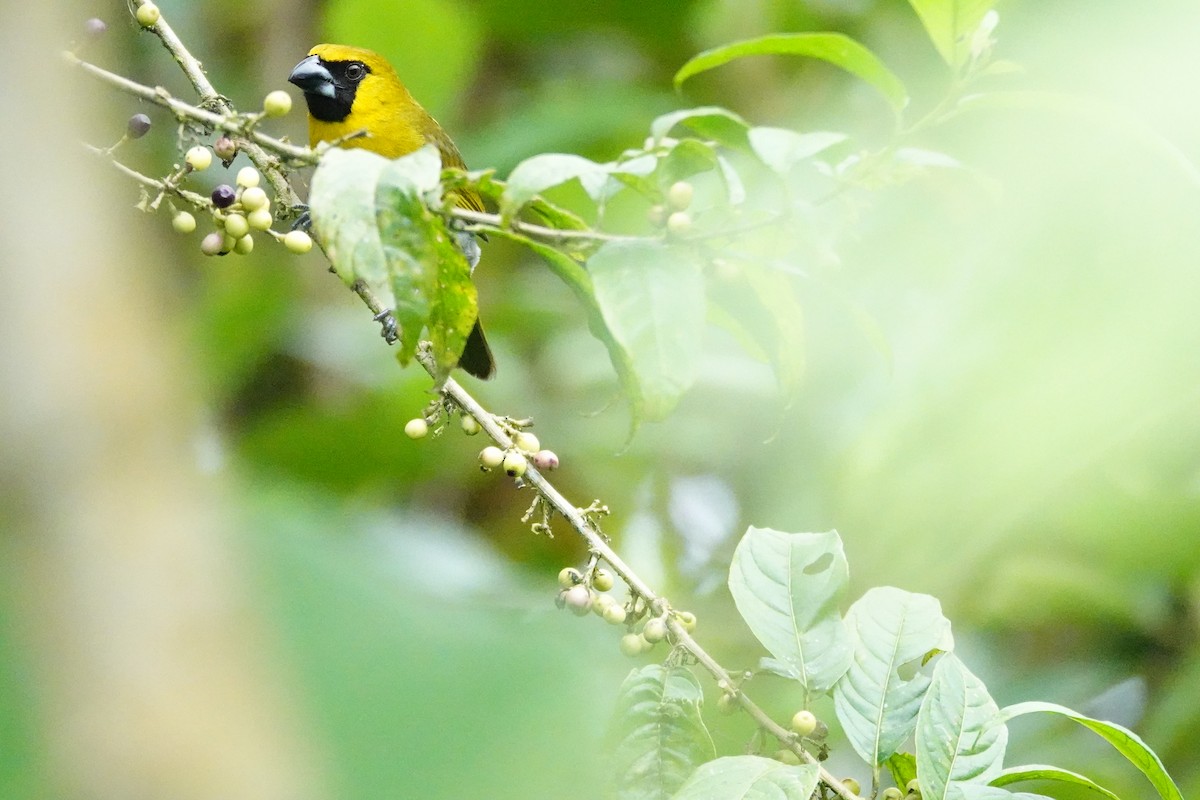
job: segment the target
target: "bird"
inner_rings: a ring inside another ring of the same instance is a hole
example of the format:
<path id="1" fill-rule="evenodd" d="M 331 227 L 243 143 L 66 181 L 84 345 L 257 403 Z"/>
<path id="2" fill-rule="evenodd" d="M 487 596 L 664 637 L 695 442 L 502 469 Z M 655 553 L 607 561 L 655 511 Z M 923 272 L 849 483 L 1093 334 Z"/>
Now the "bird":
<path id="1" fill-rule="evenodd" d="M 363 148 L 392 160 L 407 155 L 428 144 L 436 145 L 444 167 L 466 168 L 460 150 L 440 125 L 413 97 L 385 57 L 371 50 L 339 44 L 318 44 L 291 71 L 288 80 L 302 91 L 308 110 L 309 144 L 312 148 L 325 141 L 346 148 Z M 495 362 L 480 322 L 477 317 L 458 363 L 467 373 L 482 379 L 489 379 L 495 374 Z M 459 230 L 455 236 L 473 271 L 480 255 L 479 245 L 473 233 Z M 467 188 L 454 191 L 452 195 L 457 206 L 477 211 L 484 211 L 482 200 L 476 192 Z"/>

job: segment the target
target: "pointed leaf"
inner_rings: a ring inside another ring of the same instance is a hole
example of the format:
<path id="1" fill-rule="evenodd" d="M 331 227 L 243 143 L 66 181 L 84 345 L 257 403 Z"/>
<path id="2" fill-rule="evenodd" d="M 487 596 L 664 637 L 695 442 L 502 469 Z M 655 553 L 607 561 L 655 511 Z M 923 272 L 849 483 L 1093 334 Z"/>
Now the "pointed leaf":
<path id="1" fill-rule="evenodd" d="M 536 155 L 518 164 L 509 175 L 500 203 L 502 216 L 510 217 L 542 192 L 575 179 L 588 182 L 607 178 L 607 168 L 580 156 L 569 154 L 552 154 Z"/>
<path id="2" fill-rule="evenodd" d="M 994 4 L 994 0 L 909 0 L 910 4 L 919 16 L 926 31 L 939 53 L 949 66 L 956 68 L 966 63 L 970 56 L 970 37 L 978 28 L 984 17 Z"/>
<path id="3" fill-rule="evenodd" d="M 819 768 L 815 764 L 789 765 L 759 756 L 736 756 L 717 759 L 700 766 L 671 800 L 808 800 L 815 790 L 818 782 Z"/>
<path id="4" fill-rule="evenodd" d="M 1096 720 L 1057 704 L 1034 701 L 1007 706 L 1001 713 L 1003 720 L 1007 721 L 1026 714 L 1040 712 L 1059 714 L 1082 725 L 1105 739 L 1146 776 L 1164 800 L 1182 800 L 1182 795 L 1178 787 L 1167 772 L 1161 760 L 1147 744 L 1133 732 L 1113 722 Z"/>
<path id="5" fill-rule="evenodd" d="M 810 695 L 826 692 L 847 669 L 853 653 L 849 635 L 837 608 L 848 578 L 848 568 L 838 532 L 790 534 L 774 530 L 750 527 L 736 549 L 730 569 L 729 587 L 739 611 L 758 639 L 775 658 L 787 667 Z"/>
<path id="6" fill-rule="evenodd" d="M 837 714 L 854 749 L 871 765 L 881 764 L 896 752 L 914 731 L 923 696 L 932 678 L 932 665 L 920 665 L 925 654 L 934 649 L 949 650 L 953 647 L 949 621 L 943 616 L 939 601 L 927 595 L 910 593 L 891 587 L 879 587 L 869 591 L 851 607 L 845 619 L 854 645 L 854 658 L 849 668 L 835 686 L 834 697 Z"/>
<path id="7" fill-rule="evenodd" d="M 664 419 L 695 379 L 705 316 L 704 284 L 702 271 L 686 252 L 659 243 L 646 241 L 612 241 L 602 246 L 586 265 L 606 327 L 613 338 L 630 357 L 640 390 L 645 415 L 650 419 Z"/>
<path id="8" fill-rule="evenodd" d="M 1102 795 L 1110 800 L 1121 800 L 1117 795 L 1101 786 L 1085 776 L 1065 769 L 1048 765 L 1024 765 L 1004 769 L 998 776 L 991 781 L 992 786 L 1006 786 L 1013 783 L 1035 780 L 1054 781 L 1082 786 Z"/>
<path id="9" fill-rule="evenodd" d="M 611 762 L 615 771 L 616 797 L 620 800 L 664 800 L 671 797 L 698 765 L 713 758 L 715 754 L 714 746 L 701 718 L 702 691 L 695 677 L 686 669 L 651 665 L 633 671 L 622 684 L 618 698 L 610 744 Z"/>
<path id="10" fill-rule="evenodd" d="M 654 120 L 651 125 L 651 136 L 656 142 L 660 142 L 677 126 L 682 124 L 703 138 L 710 139 L 723 146 L 745 151 L 749 149 L 748 131 L 749 127 L 748 123 L 735 113 L 719 107 L 700 107 L 692 109 L 681 110 L 662 115 Z"/>
<path id="11" fill-rule="evenodd" d="M 813 132 L 802 134 L 788 129 L 769 127 L 756 127 L 749 130 L 748 135 L 750 144 L 755 154 L 764 164 L 777 173 L 786 174 L 799 162 L 804 161 L 829 148 L 844 141 L 848 138 L 846 134 L 829 132 Z"/>
<path id="12" fill-rule="evenodd" d="M 1000 772 L 1007 742 L 1007 730 L 998 708 L 981 681 L 951 652 L 938 659 L 918 717 L 916 731 L 916 749 L 918 773 L 923 799 L 928 800 L 944 800 L 949 797 L 952 785 L 959 782 L 985 784 Z"/>
<path id="13" fill-rule="evenodd" d="M 917 777 L 916 764 L 916 758 L 914 754 L 905 752 L 899 752 L 892 755 L 886 762 L 894 783 L 898 787 L 906 787 L 908 783 Z"/>
<path id="14" fill-rule="evenodd" d="M 843 34 L 822 32 L 818 33 L 801 33 L 773 34 L 720 46 L 703 52 L 689 60 L 675 75 L 674 81 L 677 88 L 690 77 L 743 57 L 755 55 L 794 55 L 814 58 L 830 63 L 866 81 L 885 97 L 896 113 L 900 112 L 908 102 L 907 92 L 902 82 L 875 54 L 858 42 Z"/>

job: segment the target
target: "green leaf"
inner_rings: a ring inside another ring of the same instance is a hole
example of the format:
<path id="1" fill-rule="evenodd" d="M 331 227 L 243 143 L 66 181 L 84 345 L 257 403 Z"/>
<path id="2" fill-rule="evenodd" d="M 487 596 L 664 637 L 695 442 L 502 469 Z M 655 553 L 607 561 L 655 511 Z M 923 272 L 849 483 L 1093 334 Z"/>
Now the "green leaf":
<path id="1" fill-rule="evenodd" d="M 586 311 L 589 327 L 593 335 L 604 344 L 630 406 L 632 428 L 636 429 L 644 416 L 644 404 L 642 388 L 630 354 L 608 329 L 603 313 L 596 299 L 591 278 L 581 264 L 560 250 L 507 229 L 489 231 L 489 236 L 508 239 L 523 245 L 544 258 L 553 271 L 574 293 Z M 553 208 L 547 204 L 546 212 Z M 532 208 L 541 208 L 536 204 Z"/>
<path id="2" fill-rule="evenodd" d="M 836 712 L 853 747 L 868 764 L 877 765 L 890 758 L 913 732 L 924 694 L 931 681 L 933 670 L 921 663 L 930 650 L 951 650 L 953 646 L 949 621 L 943 616 L 939 600 L 927 595 L 910 593 L 891 587 L 878 587 L 870 590 L 849 609 L 845 620 L 855 647 L 853 662 L 834 688 Z"/>
<path id="3" fill-rule="evenodd" d="M 786 174 L 798 163 L 809 159 L 821 152 L 848 139 L 845 134 L 829 132 L 814 132 L 803 134 L 788 129 L 769 127 L 756 127 L 749 130 L 748 137 L 753 152 L 768 168 L 780 174 Z"/>
<path id="4" fill-rule="evenodd" d="M 428 146 L 400 159 L 390 160 L 361 149 L 331 149 L 323 157 L 314 176 L 309 202 L 315 232 L 324 246 L 336 273 L 350 286 L 361 280 L 383 307 L 394 311 L 400 337 L 397 358 L 404 364 L 410 360 L 424 331 L 428 332 L 439 377 L 447 373 L 457 363 L 477 313 L 475 288 L 470 279 L 470 267 L 441 216 L 430 211 L 424 198 L 432 195 L 435 202 L 440 189 L 441 165 L 436 147 Z"/>
<path id="5" fill-rule="evenodd" d="M 999 774 L 1007 742 L 1007 731 L 998 709 L 982 682 L 952 653 L 946 653 L 938 659 L 921 705 L 916 728 L 916 749 L 918 772 L 923 798 L 927 800 L 943 800 L 950 797 L 950 789 L 957 783 L 986 783 Z"/>
<path id="6" fill-rule="evenodd" d="M 380 173 L 376 189 L 376 219 L 393 300 L 392 310 L 398 325 L 400 337 L 397 359 L 404 365 L 412 357 L 424 328 L 428 331 L 438 379 L 445 377 L 457 363 L 477 316 L 477 302 L 470 266 L 442 218 L 427 208 L 420 193 L 438 187 L 441 173 L 439 156 L 433 147 L 426 147 L 405 158 L 390 161 Z"/>
<path id="7" fill-rule="evenodd" d="M 908 0 L 919 17 L 928 35 L 941 56 L 950 67 L 957 68 L 965 64 L 971 57 L 970 37 L 978 28 L 984 17 L 994 4 L 994 0 Z"/>
<path id="8" fill-rule="evenodd" d="M 908 95 L 903 83 L 874 53 L 853 39 L 840 33 L 807 33 L 773 34 L 720 46 L 703 52 L 689 60 L 675 75 L 674 82 L 677 89 L 690 77 L 743 57 L 755 55 L 793 55 L 815 58 L 837 66 L 869 83 L 883 95 L 896 113 L 901 112 L 908 102 Z"/>
<path id="9" fill-rule="evenodd" d="M 624 352 L 629 354 L 641 393 L 642 410 L 647 418 L 654 420 L 665 418 L 695 379 L 705 318 L 704 282 L 701 270 L 686 252 L 657 242 L 641 241 L 615 241 L 605 243 L 588 262 L 587 268 L 592 280 L 594 295 L 608 330 Z"/>
<path id="10" fill-rule="evenodd" d="M 948 800 L 1049 800 L 1042 795 L 1027 793 L 1015 793 L 995 786 L 970 783 L 952 783 L 947 794 Z"/>
<path id="11" fill-rule="evenodd" d="M 701 137 L 709 139 L 723 146 L 745 151 L 749 151 L 748 123 L 738 115 L 726 109 L 718 107 L 699 107 L 667 113 L 655 119 L 651 125 L 651 136 L 656 142 L 660 142 L 679 125 L 683 125 Z"/>
<path id="12" fill-rule="evenodd" d="M 1001 717 L 1005 722 L 1026 714 L 1040 712 L 1059 714 L 1077 722 L 1105 739 L 1146 776 L 1164 800 L 1182 800 L 1182 794 L 1166 770 L 1161 760 L 1147 744 L 1133 732 L 1116 723 L 1090 718 L 1061 705 L 1037 701 L 1031 701 L 1006 707 L 1001 713 Z"/>
<path id="13" fill-rule="evenodd" d="M 615 772 L 615 796 L 621 800 L 665 800 L 674 794 L 698 765 L 715 757 L 715 748 L 701 717 L 702 690 L 695 677 L 685 668 L 650 665 L 631 672 L 620 688 L 611 736 L 611 762 Z"/>
<path id="14" fill-rule="evenodd" d="M 770 529 L 750 527 L 737 547 L 730 568 L 729 587 L 739 611 L 760 642 L 804 687 L 809 697 L 827 691 L 847 669 L 853 654 L 848 632 L 839 612 L 838 603 L 848 579 L 848 567 L 838 532 L 790 534 Z"/>
<path id="15" fill-rule="evenodd" d="M 917 777 L 916 760 L 915 755 L 905 752 L 897 752 L 887 759 L 887 765 L 895 785 L 899 787 L 906 787 L 909 782 Z"/>
<path id="16" fill-rule="evenodd" d="M 1062 768 L 1048 765 L 1025 765 L 1007 768 L 991 781 L 991 786 L 1006 786 L 1013 783 L 1035 780 L 1053 781 L 1082 786 L 1106 797 L 1110 800 L 1121 800 L 1117 795 L 1101 786 L 1085 776 Z"/>
<path id="17" fill-rule="evenodd" d="M 533 156 L 518 164 L 509 175 L 500 203 L 501 215 L 510 218 L 543 191 L 576 179 L 585 183 L 585 188 L 594 187 L 597 181 L 607 180 L 607 167 L 577 155 L 552 153 Z"/>
<path id="18" fill-rule="evenodd" d="M 717 759 L 700 766 L 671 800 L 807 800 L 814 792 L 818 783 L 819 769 L 817 765 L 807 764 L 790 766 L 774 760 L 758 756 L 736 756 Z"/>

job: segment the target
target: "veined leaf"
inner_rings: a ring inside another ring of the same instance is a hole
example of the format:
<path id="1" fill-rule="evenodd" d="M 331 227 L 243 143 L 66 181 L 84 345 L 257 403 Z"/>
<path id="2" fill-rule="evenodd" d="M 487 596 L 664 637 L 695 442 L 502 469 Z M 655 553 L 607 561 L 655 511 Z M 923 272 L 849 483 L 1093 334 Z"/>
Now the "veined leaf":
<path id="1" fill-rule="evenodd" d="M 820 768 L 815 764 L 787 765 L 775 760 L 757 756 L 736 756 L 717 759 L 700 766 L 671 800 L 807 800 L 816 790 Z"/>
<path id="2" fill-rule="evenodd" d="M 939 53 L 949 66 L 957 68 L 966 63 L 970 56 L 971 35 L 978 29 L 984 17 L 994 4 L 994 0 L 909 0 L 910 4 L 919 16 L 926 31 Z"/>
<path id="3" fill-rule="evenodd" d="M 949 621 L 943 616 L 939 601 L 927 595 L 909 593 L 892 587 L 878 587 L 870 590 L 849 609 L 845 620 L 855 647 L 853 662 L 834 688 L 835 708 L 853 747 L 868 764 L 879 765 L 891 757 L 915 729 L 922 700 L 932 678 L 932 667 L 921 663 L 925 654 L 935 649 L 948 651 L 953 648 Z"/>
<path id="4" fill-rule="evenodd" d="M 948 800 L 955 783 L 985 784 L 1000 773 L 1007 742 L 1007 729 L 997 707 L 981 681 L 952 653 L 946 653 L 937 660 L 931 682 L 923 698 L 916 726 L 916 750 L 918 775 L 924 800 Z"/>
<path id="5" fill-rule="evenodd" d="M 1091 790 L 1111 800 L 1121 800 L 1117 795 L 1101 786 L 1085 776 L 1065 769 L 1048 765 L 1025 765 L 1007 768 L 991 781 L 992 786 L 1006 786 L 1013 783 L 1035 780 L 1053 781 L 1082 786 Z"/>
<path id="6" fill-rule="evenodd" d="M 718 107 L 699 107 L 667 113 L 655 119 L 651 125 L 651 136 L 657 142 L 663 140 L 677 125 L 683 125 L 701 137 L 709 139 L 723 146 L 745 151 L 749 150 L 748 130 L 750 126 L 746 121 L 736 114 L 726 109 Z"/>
<path id="7" fill-rule="evenodd" d="M 908 95 L 903 83 L 872 51 L 853 39 L 840 33 L 815 32 L 801 33 L 773 34 L 724 45 L 702 52 L 685 63 L 675 75 L 674 82 L 677 88 L 690 77 L 746 56 L 761 55 L 793 55 L 815 58 L 834 65 L 866 81 L 883 95 L 897 114 L 907 105 Z M 928 0 L 936 4 L 940 0 Z"/>
<path id="8" fill-rule="evenodd" d="M 1006 707 L 1001 713 L 1001 719 L 1007 721 L 1026 714 L 1038 712 L 1054 713 L 1075 721 L 1105 739 L 1148 778 L 1163 800 L 1184 800 L 1181 792 L 1166 770 L 1161 760 L 1145 742 L 1133 732 L 1116 723 L 1093 719 L 1061 705 L 1037 701 L 1031 701 Z"/>
<path id="9" fill-rule="evenodd" d="M 632 671 L 620 688 L 612 733 L 611 758 L 616 774 L 616 797 L 620 800 L 667 800 L 680 788 L 696 766 L 715 757 L 715 748 L 700 715 L 702 691 L 695 677 L 686 668 L 651 665 Z"/>
<path id="10" fill-rule="evenodd" d="M 695 379 L 705 317 L 705 304 L 703 275 L 698 265 L 683 251 L 654 242 L 632 241 L 606 242 L 588 262 L 587 269 L 592 281 L 595 299 L 610 335 L 630 357 L 640 390 L 644 414 L 649 419 L 661 419 L 668 414 Z"/>
<path id="11" fill-rule="evenodd" d="M 852 645 L 837 605 L 848 578 L 848 568 L 838 532 L 790 534 L 770 529 L 750 527 L 737 547 L 730 568 L 729 587 L 739 611 L 760 642 L 803 686 L 809 696 L 827 691 L 846 670 L 852 657 Z"/>
<path id="12" fill-rule="evenodd" d="M 534 156 L 518 164 L 509 175 L 500 202 L 501 215 L 509 219 L 541 192 L 579 178 L 586 186 L 607 180 L 607 167 L 577 155 L 551 153 Z"/>

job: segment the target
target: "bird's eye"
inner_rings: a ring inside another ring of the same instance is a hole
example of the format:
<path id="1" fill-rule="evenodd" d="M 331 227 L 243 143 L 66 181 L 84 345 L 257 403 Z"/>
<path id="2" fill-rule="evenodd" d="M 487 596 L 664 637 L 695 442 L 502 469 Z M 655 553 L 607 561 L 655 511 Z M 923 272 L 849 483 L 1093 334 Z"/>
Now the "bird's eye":
<path id="1" fill-rule="evenodd" d="M 346 67 L 346 76 L 350 81 L 357 82 L 362 80 L 366 74 L 366 70 L 365 66 L 359 63 L 352 63 Z"/>

